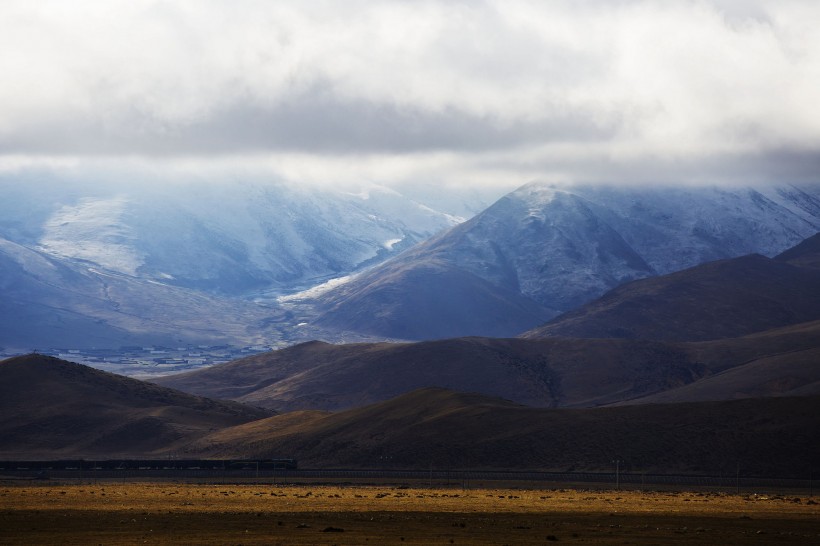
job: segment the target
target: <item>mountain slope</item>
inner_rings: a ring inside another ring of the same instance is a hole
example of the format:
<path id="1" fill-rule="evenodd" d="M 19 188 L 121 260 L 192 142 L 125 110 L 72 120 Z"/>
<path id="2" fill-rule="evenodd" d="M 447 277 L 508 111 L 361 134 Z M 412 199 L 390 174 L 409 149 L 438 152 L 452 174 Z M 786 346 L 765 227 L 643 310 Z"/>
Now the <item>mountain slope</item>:
<path id="1" fill-rule="evenodd" d="M 820 187 L 798 189 L 790 186 L 755 189 L 578 186 L 562 188 L 533 183 L 511 193 L 469 221 L 423 243 L 319 297 L 319 326 L 344 330 L 354 324 L 357 331 L 394 338 L 429 339 L 458 335 L 510 336 L 509 325 L 529 322 L 534 327 L 538 316 L 559 314 L 586 302 L 625 282 L 675 271 L 708 261 L 755 253 L 772 256 L 820 230 Z M 438 290 L 417 291 L 419 286 L 435 286 L 441 278 L 460 279 L 468 274 L 484 280 L 505 298 L 498 314 L 491 314 L 492 306 L 482 307 L 489 316 L 477 322 L 470 311 L 447 321 L 446 334 L 437 316 L 471 306 L 470 298 L 458 291 Z M 529 309 L 521 304 L 520 297 L 533 301 Z M 356 317 L 360 309 L 367 309 L 370 317 Z M 513 304 L 510 295 L 520 298 Z M 504 318 L 494 323 L 493 316 Z"/>
<path id="2" fill-rule="evenodd" d="M 556 336 L 603 338 L 609 337 L 677 341 L 695 341 L 733 337 L 797 323 L 820 319 L 820 270 L 794 266 L 782 260 L 751 255 L 733 259 L 712 262 L 672 274 L 632 282 L 616 288 L 594 301 L 527 332 L 522 337 L 533 338 Z"/>
<path id="3" fill-rule="evenodd" d="M 270 318 L 271 310 L 240 300 L 232 300 L 134 278 L 47 255 L 0 238 L 0 345 L 21 350 L 52 347 L 118 347 L 124 345 L 170 345 L 185 344 L 256 343 L 266 335 L 264 321 Z"/>
<path id="4" fill-rule="evenodd" d="M 495 398 L 436 389 L 421 389 L 381 403 L 330 415 L 300 414 L 286 421 L 284 416 L 219 431 L 194 444 L 190 449 L 225 456 L 248 452 L 257 457 L 269 457 L 279 453 L 297 453 L 302 466 L 427 468 L 444 469 L 474 468 L 612 471 L 612 459 L 621 459 L 624 469 L 640 472 L 678 472 L 719 473 L 734 472 L 738 464 L 746 475 L 804 476 L 807 462 L 820 455 L 819 435 L 805 433 L 818 428 L 818 397 L 744 400 L 740 401 L 576 410 L 528 408 Z"/>
<path id="5" fill-rule="evenodd" d="M 432 386 L 496 396 L 531 406 L 550 407 L 562 406 L 587 407 L 633 400 L 708 380 L 716 380 L 707 400 L 765 395 L 820 394 L 820 369 L 807 356 L 820 349 L 820 321 L 742 338 L 699 343 L 674 343 L 639 340 L 550 338 L 540 339 L 503 339 L 469 338 L 402 344 L 389 343 L 336 345 L 314 342 L 265 353 L 202 370 L 155 379 L 158 384 L 210 397 L 227 398 L 284 411 L 303 409 L 340 410 L 385 400 L 415 389 Z M 764 365 L 772 374 L 724 375 L 722 382 L 715 379 L 735 367 Z M 769 385 L 779 377 L 785 380 L 778 386 Z M 778 362 L 775 368 L 766 361 Z"/>
<path id="6" fill-rule="evenodd" d="M 83 182 L 44 175 L 27 180 L 0 174 L 0 287 L 0 346 L 12 353 L 55 347 L 114 349 L 124 345 L 169 346 L 193 344 L 246 346 L 322 336 L 323 332 L 295 328 L 303 319 L 303 309 L 279 302 L 280 297 L 375 264 L 462 220 L 389 189 L 371 184 L 352 192 L 334 188 L 303 187 L 271 181 L 224 181 L 172 179 L 159 181 L 144 173 L 133 180 Z M 515 322 L 510 329 L 519 331 L 527 324 Z"/>
<path id="7" fill-rule="evenodd" d="M 343 287 L 346 299 L 332 305 L 324 316 L 314 322 L 318 327 L 377 334 L 400 339 L 429 339 L 459 337 L 466 330 L 474 332 L 490 332 L 499 337 L 513 336 L 534 322 L 540 322 L 554 315 L 554 311 L 545 309 L 516 291 L 493 284 L 472 273 L 435 260 L 413 262 L 410 258 L 386 265 L 370 273 L 366 273 L 348 286 Z"/>
<path id="8" fill-rule="evenodd" d="M 0 236 L 53 257 L 82 261 L 112 272 L 178 286 L 231 295 L 270 289 L 283 293 L 302 289 L 326 278 L 340 276 L 378 262 L 460 221 L 458 217 L 433 209 L 389 189 L 372 185 L 351 193 L 331 188 L 312 188 L 273 182 L 187 180 L 155 181 L 150 177 L 137 182 L 81 183 L 68 180 L 39 179 L 28 184 L 15 179 L 0 178 L 0 188 L 6 198 L 0 205 Z"/>
<path id="9" fill-rule="evenodd" d="M 533 406 L 593 405 L 651 393 L 688 381 L 700 373 L 696 367 L 691 370 L 682 352 L 666 345 L 616 340 L 595 341 L 562 339 L 536 340 L 464 338 L 405 344 L 359 344 L 337 345 L 315 342 L 261 354 L 194 372 L 156 378 L 158 384 L 210 397 L 228 398 L 283 411 L 302 409 L 340 410 L 384 400 L 420 388 L 432 386 L 497 396 Z"/>
<path id="10" fill-rule="evenodd" d="M 820 232 L 775 257 L 775 259 L 788 263 L 795 266 L 816 269 L 820 269 Z"/>
<path id="11" fill-rule="evenodd" d="M 820 347 L 816 340 L 820 338 L 820 320 L 762 332 L 744 337 L 715 341 L 686 344 L 691 359 L 701 363 L 710 370 L 709 374 L 697 381 L 623 402 L 630 404 L 661 403 L 725 400 L 756 397 L 820 395 Z"/>
<path id="12" fill-rule="evenodd" d="M 168 452 L 214 429 L 236 425 L 268 416 L 267 412 L 230 402 L 221 402 L 194 396 L 42 355 L 30 355 L 0 361 L 0 452 L 4 458 L 30 457 L 135 456 Z"/>

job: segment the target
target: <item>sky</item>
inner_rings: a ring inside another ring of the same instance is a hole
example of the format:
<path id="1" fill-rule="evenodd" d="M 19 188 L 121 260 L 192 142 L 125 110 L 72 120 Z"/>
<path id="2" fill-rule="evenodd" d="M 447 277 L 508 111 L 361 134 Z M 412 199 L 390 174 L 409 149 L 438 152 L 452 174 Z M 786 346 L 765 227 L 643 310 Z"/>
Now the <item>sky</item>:
<path id="1" fill-rule="evenodd" d="M 269 177 L 307 184 L 377 183 L 397 187 L 410 184 L 511 188 L 531 181 L 641 183 L 817 182 L 820 161 L 820 2 L 813 0 L 686 1 L 574 0 L 425 1 L 109 0 L 0 0 L 0 172 L 48 171 L 56 173 L 153 173 L 157 176 Z"/>

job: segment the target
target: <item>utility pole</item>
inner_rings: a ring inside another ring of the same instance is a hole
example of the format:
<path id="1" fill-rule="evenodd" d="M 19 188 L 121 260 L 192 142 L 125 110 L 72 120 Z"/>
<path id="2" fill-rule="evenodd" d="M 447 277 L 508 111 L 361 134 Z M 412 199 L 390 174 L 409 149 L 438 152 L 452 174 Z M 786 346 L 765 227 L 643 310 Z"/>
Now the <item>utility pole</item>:
<path id="1" fill-rule="evenodd" d="M 616 490 L 620 490 L 620 465 L 621 461 L 620 459 L 616 459 L 612 461 L 616 465 L 615 469 L 616 469 L 615 475 L 616 481 Z"/>

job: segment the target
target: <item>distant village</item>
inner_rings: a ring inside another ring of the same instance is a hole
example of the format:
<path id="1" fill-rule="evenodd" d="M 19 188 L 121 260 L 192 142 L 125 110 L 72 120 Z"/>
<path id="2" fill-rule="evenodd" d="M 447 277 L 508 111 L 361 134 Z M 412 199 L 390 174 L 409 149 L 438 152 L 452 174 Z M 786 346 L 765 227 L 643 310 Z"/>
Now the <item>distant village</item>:
<path id="1" fill-rule="evenodd" d="M 98 369 L 134 377 L 153 377 L 186 371 L 222 363 L 279 348 L 267 345 L 259 345 L 243 347 L 224 345 L 212 346 L 201 345 L 173 348 L 158 346 L 124 346 L 117 349 L 86 349 L 54 348 L 37 352 L 70 361 L 87 365 Z"/>

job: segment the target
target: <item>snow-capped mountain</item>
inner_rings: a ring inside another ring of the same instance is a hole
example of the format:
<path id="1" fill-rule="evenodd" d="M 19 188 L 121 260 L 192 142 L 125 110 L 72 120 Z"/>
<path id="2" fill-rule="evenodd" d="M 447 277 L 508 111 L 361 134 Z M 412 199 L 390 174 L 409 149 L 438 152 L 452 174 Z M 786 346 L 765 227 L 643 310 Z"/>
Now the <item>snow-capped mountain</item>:
<path id="1" fill-rule="evenodd" d="M 352 192 L 331 189 L 301 188 L 281 183 L 170 183 L 165 186 L 154 184 L 63 185 L 41 181 L 26 185 L 12 179 L 0 181 L 5 200 L 0 206 L 0 236 L 56 257 L 78 260 L 115 272 L 168 284 L 234 295 L 265 289 L 284 294 L 374 264 L 464 219 L 432 208 L 389 189 L 374 185 Z"/>
<path id="2" fill-rule="evenodd" d="M 315 335 L 328 328 L 343 336 L 345 332 L 384 338 L 418 339 L 477 335 L 510 336 L 526 331 L 627 281 L 675 271 L 707 261 L 755 252 L 772 256 L 820 230 L 820 189 L 783 185 L 762 188 L 577 186 L 560 187 L 534 183 L 513 191 L 470 220 L 436 209 L 431 203 L 374 185 L 355 189 L 301 188 L 281 183 L 231 183 L 105 184 L 0 179 L 0 238 L 4 238 L 1 303 L 8 332 L 15 331 L 33 347 L 46 346 L 55 334 L 68 338 L 92 332 L 109 346 L 125 343 L 134 331 L 143 337 L 173 335 L 175 323 L 190 331 L 183 337 L 257 342 L 267 337 L 266 328 L 276 328 L 278 339 L 297 339 L 306 334 L 303 324 Z M 250 297 L 267 305 L 246 307 Z M 14 322 L 25 310 L 30 319 Z M 287 329 L 304 328 L 292 337 Z M 448 204 L 459 202 L 450 194 Z"/>
<path id="3" fill-rule="evenodd" d="M 473 219 L 425 242 L 320 297 L 319 304 L 325 310 L 317 322 L 324 326 L 413 339 L 469 335 L 509 336 L 522 332 L 514 329 L 527 322 L 533 325 L 595 298 L 611 288 L 631 280 L 667 273 L 716 259 L 734 257 L 755 252 L 771 257 L 820 230 L 820 187 L 802 188 L 786 185 L 762 188 L 577 186 L 565 187 L 534 183 L 510 193 Z M 470 284 L 482 287 L 475 291 L 430 288 L 455 280 L 460 288 Z"/>
<path id="4" fill-rule="evenodd" d="M 54 347 L 118 347 L 124 345 L 228 344 L 239 346 L 288 342 L 312 334 L 298 326 L 303 317 L 276 304 L 277 298 L 371 266 L 464 219 L 458 215 L 437 210 L 421 199 L 410 199 L 393 190 L 370 183 L 352 190 L 298 186 L 275 182 L 199 181 L 83 181 L 47 174 L 0 178 L 0 347 L 24 350 Z"/>

